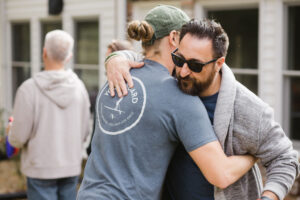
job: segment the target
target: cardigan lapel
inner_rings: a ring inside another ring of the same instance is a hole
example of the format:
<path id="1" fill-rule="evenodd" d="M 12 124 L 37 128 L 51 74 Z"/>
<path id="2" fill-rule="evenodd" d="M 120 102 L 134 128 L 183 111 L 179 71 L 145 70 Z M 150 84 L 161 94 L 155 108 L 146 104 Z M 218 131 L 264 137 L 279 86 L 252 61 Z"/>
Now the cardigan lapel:
<path id="1" fill-rule="evenodd" d="M 223 148 L 224 148 L 226 137 L 228 133 L 229 129 L 230 121 L 232 120 L 234 108 L 234 103 L 236 95 L 236 81 L 234 76 L 230 68 L 224 63 L 221 70 L 222 70 L 222 75 L 221 86 L 219 92 L 215 111 L 214 116 L 214 129 L 217 136 Z"/>

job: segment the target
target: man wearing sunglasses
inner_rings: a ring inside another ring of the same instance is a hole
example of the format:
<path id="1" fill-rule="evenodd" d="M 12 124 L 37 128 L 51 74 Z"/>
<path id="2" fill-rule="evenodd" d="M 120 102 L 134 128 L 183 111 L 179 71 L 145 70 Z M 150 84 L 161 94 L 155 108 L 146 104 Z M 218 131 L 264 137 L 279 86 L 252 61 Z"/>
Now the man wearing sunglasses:
<path id="1" fill-rule="evenodd" d="M 293 150 L 291 141 L 287 138 L 279 124 L 274 121 L 272 108 L 236 80 L 232 72 L 225 62 L 229 41 L 227 35 L 221 25 L 212 20 L 192 20 L 182 27 L 178 49 L 172 52 L 172 59 L 176 67 L 176 74 L 179 88 L 186 93 L 200 97 L 207 110 L 217 136 L 224 150 L 227 155 L 238 155 L 247 153 L 259 158 L 266 169 L 266 182 L 263 188 L 260 172 L 256 164 L 245 176 L 224 190 L 215 188 L 206 181 L 182 146 L 178 147 L 169 167 L 166 179 L 166 187 L 171 199 L 182 199 L 221 200 L 225 199 L 229 200 L 236 199 L 251 200 L 259 198 L 264 199 L 282 200 L 288 192 L 298 174 L 299 165 L 297 152 Z M 128 70 L 128 64 L 123 57 L 117 56 L 106 63 L 108 77 L 112 91 L 115 86 L 119 96 L 126 94 L 126 87 L 120 76 L 125 78 L 130 88 L 133 86 Z M 139 58 L 132 52 L 117 53 L 128 58 Z"/>
<path id="2" fill-rule="evenodd" d="M 179 67 L 183 67 L 183 66 L 186 62 L 189 68 L 192 72 L 200 73 L 201 72 L 203 67 L 208 64 L 212 63 L 218 60 L 217 58 L 211 60 L 204 63 L 201 62 L 196 60 L 185 60 L 185 58 L 179 55 L 175 54 L 178 50 L 178 48 L 177 48 L 170 54 L 172 55 L 172 59 L 175 65 Z"/>

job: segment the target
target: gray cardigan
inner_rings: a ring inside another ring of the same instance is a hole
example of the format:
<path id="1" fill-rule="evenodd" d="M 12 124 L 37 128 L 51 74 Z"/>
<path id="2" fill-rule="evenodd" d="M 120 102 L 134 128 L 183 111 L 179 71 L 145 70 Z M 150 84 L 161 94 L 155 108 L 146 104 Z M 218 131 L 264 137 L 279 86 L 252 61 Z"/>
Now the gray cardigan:
<path id="1" fill-rule="evenodd" d="M 262 186 L 262 181 L 260 172 L 256 164 L 246 175 L 224 190 L 215 189 L 215 200 L 230 200 L 234 199 L 253 200 L 260 197 L 263 190 L 268 190 L 273 192 L 282 200 L 291 188 L 292 185 L 299 172 L 298 153 L 293 148 L 291 142 L 282 129 L 279 124 L 274 121 L 273 109 L 240 83 L 236 81 L 232 72 L 225 63 L 222 68 L 222 79 L 214 117 L 214 129 L 224 150 L 227 155 L 235 155 L 250 154 L 260 158 L 261 162 L 266 169 L 266 181 L 264 189 Z"/>
<path id="2" fill-rule="evenodd" d="M 219 91 L 216 108 L 214 116 L 214 130 L 224 150 L 227 155 L 237 155 L 250 154 L 260 158 L 261 162 L 266 169 L 266 182 L 264 188 L 262 185 L 262 178 L 258 166 L 255 164 L 253 168 L 239 180 L 227 188 L 223 190 L 215 187 L 215 200 L 231 200 L 235 199 L 248 200 L 254 200 L 260 197 L 263 191 L 268 190 L 274 192 L 281 200 L 286 196 L 299 172 L 298 152 L 293 149 L 291 142 L 282 129 L 279 124 L 274 121 L 273 110 L 270 106 L 265 103 L 248 89 L 237 81 L 229 67 L 225 63 L 222 68 L 222 76 L 221 87 Z M 142 56 L 131 51 L 122 51 L 119 54 L 131 60 L 140 61 Z"/>

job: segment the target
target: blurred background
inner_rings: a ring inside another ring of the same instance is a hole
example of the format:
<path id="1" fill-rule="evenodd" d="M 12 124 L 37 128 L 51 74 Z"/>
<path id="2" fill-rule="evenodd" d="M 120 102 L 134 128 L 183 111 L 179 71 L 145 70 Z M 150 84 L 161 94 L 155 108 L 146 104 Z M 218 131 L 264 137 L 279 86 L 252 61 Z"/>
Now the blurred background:
<path id="1" fill-rule="evenodd" d="M 168 1 L 136 0 L 18 0 L 0 0 L 0 129 L 2 138 L 9 114 L 11 114 L 16 90 L 24 80 L 43 69 L 41 56 L 44 36 L 49 31 L 56 29 L 62 29 L 70 33 L 75 39 L 74 57 L 69 64 L 83 81 L 87 88 L 93 106 L 98 90 L 106 81 L 104 65 L 105 54 L 108 44 L 114 39 L 127 39 L 126 32 L 126 22 L 134 19 L 143 19 L 148 10 L 159 4 L 167 4 L 176 6 L 182 9 L 192 18 L 213 18 L 220 22 L 228 34 L 230 42 L 228 54 L 226 61 L 233 71 L 237 79 L 274 108 L 276 120 L 282 125 L 286 133 L 291 139 L 296 149 L 300 151 L 300 58 L 300 36 L 300 0 L 174 0 Z M 23 190 L 25 185 L 18 169 L 17 158 L 8 162 L 0 161 L 0 193 Z M 298 182 L 296 182 L 289 199 L 296 199 L 298 195 Z M 135 49 L 140 52 L 139 45 L 134 42 Z"/>

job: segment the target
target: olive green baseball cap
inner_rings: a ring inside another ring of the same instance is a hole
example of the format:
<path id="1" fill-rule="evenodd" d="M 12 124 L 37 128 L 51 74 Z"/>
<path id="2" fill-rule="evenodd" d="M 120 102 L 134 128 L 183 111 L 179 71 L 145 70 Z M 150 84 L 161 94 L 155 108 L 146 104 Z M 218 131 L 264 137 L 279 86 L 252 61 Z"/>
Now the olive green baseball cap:
<path id="1" fill-rule="evenodd" d="M 182 26 L 183 25 L 189 21 L 190 19 L 185 12 L 184 12 L 180 9 L 176 7 L 168 5 L 159 5 L 152 9 L 148 12 L 145 18 L 145 21 L 151 25 L 154 31 L 154 35 L 152 39 L 151 38 L 151 43 L 152 43 L 157 39 L 163 38 L 164 37 L 168 35 L 173 30 L 180 30 Z"/>

